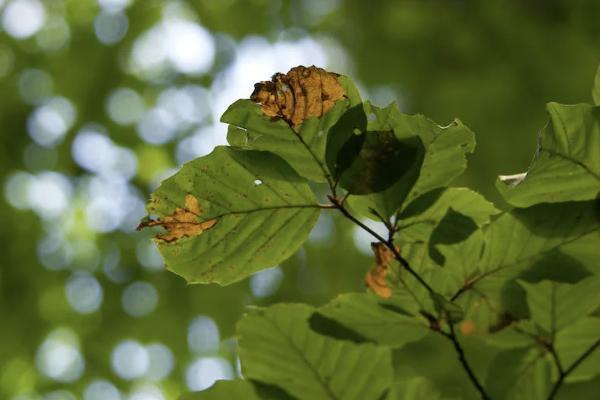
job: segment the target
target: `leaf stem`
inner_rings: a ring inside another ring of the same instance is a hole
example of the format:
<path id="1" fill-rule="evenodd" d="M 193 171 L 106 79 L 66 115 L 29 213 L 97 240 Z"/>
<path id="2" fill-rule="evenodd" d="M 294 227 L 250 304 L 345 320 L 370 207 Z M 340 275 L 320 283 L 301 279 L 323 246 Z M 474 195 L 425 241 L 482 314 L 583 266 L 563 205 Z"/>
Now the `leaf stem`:
<path id="1" fill-rule="evenodd" d="M 565 370 L 559 373 L 559 377 L 557 381 L 554 385 L 548 397 L 548 400 L 553 400 L 564 381 L 569 374 L 574 370 L 589 356 L 600 346 L 600 338 L 595 343 L 590 346 L 581 356 L 574 361 L 572 365 Z"/>
<path id="2" fill-rule="evenodd" d="M 475 387 L 478 392 L 483 400 L 490 400 L 490 398 L 476 376 L 474 372 L 470 366 L 466 358 L 465 353 L 456 335 L 453 324 L 449 322 L 450 333 L 444 331 L 440 329 L 435 330 L 451 341 L 459 357 L 459 360 L 463 368 L 466 372 L 470 380 Z"/>
<path id="3" fill-rule="evenodd" d="M 396 260 L 399 261 L 403 268 L 409 272 L 428 292 L 433 293 L 433 289 L 429 285 L 410 265 L 406 259 L 404 259 L 394 245 L 392 241 L 387 240 L 367 226 L 355 217 L 347 210 L 339 199 L 332 195 L 328 196 L 328 197 L 335 209 L 336 208 L 347 218 L 377 239 L 377 240 L 386 245 L 394 255 Z"/>

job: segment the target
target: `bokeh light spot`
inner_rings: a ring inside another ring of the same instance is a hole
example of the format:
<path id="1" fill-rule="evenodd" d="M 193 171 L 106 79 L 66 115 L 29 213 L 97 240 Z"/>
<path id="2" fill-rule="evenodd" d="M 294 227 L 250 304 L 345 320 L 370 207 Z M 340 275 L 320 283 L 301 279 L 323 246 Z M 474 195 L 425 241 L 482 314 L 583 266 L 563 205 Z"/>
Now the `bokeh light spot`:
<path id="1" fill-rule="evenodd" d="M 159 343 L 153 343 L 146 346 L 147 351 L 149 355 L 150 364 L 145 376 L 151 380 L 158 381 L 163 379 L 169 375 L 173 369 L 175 361 L 173 354 L 169 348 L 163 344 Z"/>
<path id="2" fill-rule="evenodd" d="M 106 110 L 110 118 L 115 122 L 122 125 L 129 125 L 135 123 L 140 120 L 145 110 L 145 105 L 141 96 L 135 91 L 129 88 L 117 88 L 111 92 L 107 99 L 106 106 Z"/>
<path id="3" fill-rule="evenodd" d="M 207 316 L 198 316 L 192 320 L 188 329 L 188 333 L 187 337 L 188 345 L 191 351 L 201 354 L 212 354 L 218 351 L 220 340 L 219 328 L 213 319 Z"/>
<path id="4" fill-rule="evenodd" d="M 200 358 L 189 365 L 186 371 L 186 382 L 189 389 L 193 391 L 199 391 L 204 390 L 210 387 L 218 380 L 229 380 L 234 379 L 234 372 L 232 366 L 226 359 L 219 357 L 207 357 L 205 358 Z"/>
<path id="5" fill-rule="evenodd" d="M 14 0 L 6 5 L 2 18 L 2 23 L 4 28 L 8 34 L 17 39 L 24 39 L 33 35 L 44 25 L 46 14 L 43 4 L 37 0 Z"/>
<path id="6" fill-rule="evenodd" d="M 52 146 L 60 142 L 66 133 L 72 126 L 75 121 L 76 113 L 74 105 L 67 99 L 63 97 L 54 97 L 35 109 L 28 119 L 27 125 L 29 134 L 36 143 L 45 146 Z"/>
<path id="7" fill-rule="evenodd" d="M 123 379 L 130 380 L 142 377 L 147 371 L 150 365 L 150 357 L 146 348 L 138 342 L 134 340 L 125 340 L 118 344 L 113 351 L 111 357 L 111 364 L 114 371 Z"/>
<path id="8" fill-rule="evenodd" d="M 80 378 L 84 370 L 84 358 L 79 350 L 78 337 L 74 332 L 68 329 L 61 328 L 53 331 L 48 335 L 37 351 L 36 358 L 36 364 L 41 373 L 54 380 L 67 383 L 76 381 Z"/>
<path id="9" fill-rule="evenodd" d="M 106 380 L 96 379 L 87 385 L 84 391 L 83 400 L 121 400 L 121 396 L 119 391 L 113 384 Z"/>
<path id="10" fill-rule="evenodd" d="M 66 283 L 65 290 L 68 302 L 74 310 L 82 314 L 88 314 L 97 311 L 102 304 L 103 296 L 103 292 L 102 287 L 96 279 L 96 278 L 87 273 L 77 273 L 70 278 Z"/>
<path id="11" fill-rule="evenodd" d="M 126 34 L 128 29 L 129 23 L 127 16 L 121 12 L 106 12 L 102 11 L 95 19 L 94 24 L 94 29 L 97 37 L 100 42 L 107 45 L 111 45 L 119 42 Z"/>
<path id="12" fill-rule="evenodd" d="M 154 286 L 148 282 L 138 281 L 131 284 L 124 290 L 122 298 L 122 304 L 125 311 L 132 317 L 143 317 L 153 312 L 158 304 L 158 293 Z"/>
<path id="13" fill-rule="evenodd" d="M 283 277 L 283 272 L 279 266 L 275 266 L 258 272 L 251 276 L 250 281 L 250 288 L 254 297 L 258 298 L 262 298 L 270 296 L 275 293 L 281 284 Z"/>

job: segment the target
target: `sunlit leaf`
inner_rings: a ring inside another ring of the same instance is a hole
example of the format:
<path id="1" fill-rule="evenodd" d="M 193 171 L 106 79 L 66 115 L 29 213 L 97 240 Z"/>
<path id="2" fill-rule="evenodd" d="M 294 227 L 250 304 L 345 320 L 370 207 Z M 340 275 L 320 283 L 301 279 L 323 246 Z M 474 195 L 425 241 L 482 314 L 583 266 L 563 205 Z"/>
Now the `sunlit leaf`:
<path id="1" fill-rule="evenodd" d="M 249 149 L 269 151 L 280 156 L 294 168 L 298 174 L 316 182 L 326 182 L 330 174 L 325 162 L 325 148 L 329 131 L 348 108 L 354 106 L 360 102 L 358 92 L 351 81 L 347 77 L 339 76 L 337 80 L 344 91 L 345 96 L 331 104 L 324 114 L 309 114 L 307 119 L 298 120 L 299 124 L 292 127 L 282 118 L 272 119 L 262 111 L 260 105 L 251 100 L 238 100 L 230 106 L 221 118 L 221 122 L 229 124 L 228 141 L 231 145 Z"/>
<path id="2" fill-rule="evenodd" d="M 233 399 L 256 400 L 266 400 L 257 394 L 253 385 L 249 381 L 239 380 L 227 381 L 218 381 L 209 389 L 199 392 L 194 392 L 185 394 L 180 397 L 179 400 L 214 400 Z"/>
<path id="3" fill-rule="evenodd" d="M 362 213 L 375 219 L 369 210 L 374 209 L 384 218 L 388 218 L 392 216 L 400 209 L 405 207 L 414 199 L 430 191 L 447 185 L 466 169 L 466 154 L 473 151 L 475 144 L 473 133 L 457 119 L 445 128 L 440 126 L 421 115 L 409 115 L 400 113 L 394 103 L 384 109 L 371 108 L 374 115 L 373 121 L 377 122 L 381 120 L 380 125 L 386 130 L 393 129 L 397 138 L 405 140 L 413 136 L 419 137 L 425 149 L 424 157 L 420 168 L 414 177 L 410 173 L 391 187 L 380 193 L 362 196 L 350 196 L 349 203 L 352 207 Z"/>
<path id="4" fill-rule="evenodd" d="M 436 387 L 435 384 L 428 379 L 423 377 L 417 377 L 411 379 L 398 382 L 393 385 L 388 395 L 385 399 L 388 400 L 440 400 L 444 398 Z"/>
<path id="5" fill-rule="evenodd" d="M 211 283 L 230 284 L 254 272 L 277 264 L 293 254 L 307 237 L 319 214 L 315 197 L 305 182 L 280 158 L 270 153 L 218 147 L 209 155 L 187 163 L 178 173 L 163 182 L 153 194 L 148 206 L 149 215 L 156 215 L 157 219 L 142 221 L 142 226 L 160 225 L 167 229 L 167 233 L 158 234 L 156 241 L 168 269 L 183 277 L 190 283 Z"/>
<path id="6" fill-rule="evenodd" d="M 388 349 L 371 344 L 356 344 L 343 340 L 335 340 L 313 332 L 309 326 L 309 318 L 314 311 L 311 307 L 303 305 L 282 304 L 263 309 L 250 309 L 248 313 L 238 324 L 238 331 L 243 375 L 247 378 L 278 385 L 292 395 L 302 399 L 321 400 L 319 399 L 378 400 L 391 385 L 392 373 L 390 353 Z"/>
<path id="7" fill-rule="evenodd" d="M 549 102 L 547 109 L 551 120 L 539 136 L 539 145 L 533 161 L 526 174 L 516 176 L 500 177 L 497 183 L 497 187 L 507 201 L 514 206 L 526 207 L 539 203 L 591 200 L 596 198 L 600 192 L 600 107 L 595 107 L 588 104 L 564 105 Z"/>
<path id="8" fill-rule="evenodd" d="M 569 368 L 588 351 L 593 350 L 567 377 L 567 382 L 576 382 L 589 380 L 600 375 L 600 318 L 596 317 L 589 317 L 580 319 L 561 330 L 555 337 L 554 346 L 559 356 L 564 368 Z"/>
<path id="9" fill-rule="evenodd" d="M 367 340 L 380 344 L 392 347 L 400 347 L 409 342 L 415 341 L 425 336 L 429 330 L 427 323 L 422 317 L 412 315 L 394 306 L 381 301 L 373 295 L 365 293 L 353 293 L 341 295 L 317 310 L 317 314 L 333 320 L 347 328 L 353 330 Z"/>
<path id="10" fill-rule="evenodd" d="M 542 349 L 530 347 L 509 350 L 499 353 L 493 360 L 488 370 L 485 386 L 491 398 L 495 400 L 546 400 L 556 374 L 549 354 Z"/>
<path id="11" fill-rule="evenodd" d="M 600 277 L 594 276 L 583 280 L 574 285 L 545 280 L 537 283 L 518 282 L 526 289 L 527 301 L 531 317 L 535 323 L 553 336 L 559 331 L 565 328 L 589 314 L 600 306 Z"/>

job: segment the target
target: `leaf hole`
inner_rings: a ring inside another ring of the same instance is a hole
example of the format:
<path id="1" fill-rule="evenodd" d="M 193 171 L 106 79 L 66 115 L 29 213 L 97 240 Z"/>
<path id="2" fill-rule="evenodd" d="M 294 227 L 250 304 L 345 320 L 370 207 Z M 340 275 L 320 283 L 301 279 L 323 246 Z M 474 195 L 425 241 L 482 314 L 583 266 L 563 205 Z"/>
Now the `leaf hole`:
<path id="1" fill-rule="evenodd" d="M 263 181 L 259 179 L 255 179 L 257 180 L 254 180 L 254 184 L 257 186 L 261 185 L 263 182 Z"/>

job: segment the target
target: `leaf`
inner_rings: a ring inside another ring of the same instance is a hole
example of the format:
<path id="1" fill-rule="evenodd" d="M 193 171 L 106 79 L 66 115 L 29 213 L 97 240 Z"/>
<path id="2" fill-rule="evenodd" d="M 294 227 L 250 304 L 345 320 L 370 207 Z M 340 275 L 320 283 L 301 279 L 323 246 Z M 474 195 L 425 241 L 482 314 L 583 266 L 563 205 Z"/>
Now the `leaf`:
<path id="1" fill-rule="evenodd" d="M 545 280 L 534 284 L 521 281 L 519 283 L 525 290 L 527 294 L 527 302 L 533 321 L 553 337 L 556 333 L 588 315 L 600 306 L 600 276 L 594 276 L 583 280 L 574 285 Z"/>
<path id="2" fill-rule="evenodd" d="M 375 296 L 365 293 L 350 293 L 341 295 L 329 303 L 317 309 L 317 313 L 322 316 L 333 320 L 345 327 L 354 331 L 367 340 L 383 345 L 396 348 L 401 347 L 410 342 L 416 341 L 424 337 L 429 331 L 429 327 L 423 318 L 411 315 L 386 303 L 380 303 Z"/>
<path id="3" fill-rule="evenodd" d="M 386 280 L 390 267 L 391 262 L 394 260 L 395 256 L 393 252 L 383 243 L 372 243 L 371 247 L 372 247 L 375 257 L 375 264 L 367 273 L 365 277 L 365 282 L 368 288 L 370 288 L 377 296 L 384 298 L 389 298 L 392 294 L 392 290 L 389 286 Z"/>
<path id="4" fill-rule="evenodd" d="M 470 217 L 466 216 L 461 213 L 456 211 L 452 208 L 449 208 L 445 215 L 432 232 L 429 241 L 429 256 L 439 265 L 445 265 L 445 256 L 435 247 L 439 245 L 446 245 L 446 246 L 463 242 L 469 238 L 474 232 L 478 230 L 478 226 Z"/>
<path id="5" fill-rule="evenodd" d="M 372 105 L 369 111 L 376 116 L 370 124 L 368 130 L 387 130 L 392 129 L 397 138 L 405 140 L 414 136 L 419 137 L 425 150 L 425 154 L 419 169 L 415 168 L 414 175 L 410 172 L 404 175 L 398 182 L 382 192 L 360 196 L 350 196 L 348 200 L 350 206 L 364 215 L 374 218 L 369 210 L 374 209 L 384 218 L 389 219 L 399 210 L 404 208 L 414 199 L 432 190 L 446 186 L 466 169 L 466 154 L 473 151 L 475 144 L 473 133 L 458 120 L 445 127 L 440 126 L 421 115 L 409 115 L 400 113 L 394 103 L 382 110 Z M 372 128 L 373 123 L 383 127 L 376 129 Z"/>
<path id="6" fill-rule="evenodd" d="M 366 102 L 349 110 L 343 115 L 331 129 L 328 138 L 326 152 L 326 158 L 327 164 L 336 182 L 352 194 L 365 194 L 382 191 L 393 185 L 410 189 L 416 178 L 416 172 L 422 162 L 424 149 L 419 137 L 413 133 L 407 135 L 396 131 L 394 125 L 389 123 L 389 113 L 397 111 L 397 107 L 394 103 L 384 109 L 378 108 Z M 367 115 L 372 118 L 368 120 Z"/>
<path id="7" fill-rule="evenodd" d="M 310 115 L 298 126 L 293 129 L 283 118 L 272 120 L 261 111 L 261 106 L 249 99 L 239 100 L 232 104 L 225 112 L 221 118 L 221 122 L 230 124 L 227 139 L 230 145 L 250 149 L 268 151 L 278 155 L 293 167 L 299 175 L 316 182 L 327 182 L 329 178 L 329 172 L 325 163 L 325 148 L 328 134 L 330 129 L 348 108 L 360 103 L 360 97 L 351 80 L 343 76 L 337 76 L 337 80 L 347 94 L 321 115 Z"/>
<path id="8" fill-rule="evenodd" d="M 385 399 L 388 400 L 440 400 L 443 398 L 433 382 L 426 378 L 422 377 L 416 377 L 408 380 L 402 381 L 394 384 L 389 394 Z"/>
<path id="9" fill-rule="evenodd" d="M 594 85 L 592 91 L 592 95 L 594 102 L 595 105 L 600 105 L 600 66 L 599 64 L 594 81 Z"/>
<path id="10" fill-rule="evenodd" d="M 138 228 L 157 226 L 161 226 L 169 231 L 165 234 L 160 234 L 155 237 L 162 242 L 171 242 L 186 237 L 198 236 L 205 231 L 211 228 L 217 223 L 217 219 L 206 220 L 198 223 L 198 219 L 202 217 L 202 209 L 197 199 L 192 194 L 187 194 L 184 199 L 184 208 L 176 207 L 174 212 L 156 220 L 150 220 L 142 222 Z"/>
<path id="11" fill-rule="evenodd" d="M 595 345 L 597 346 L 594 351 L 585 358 L 566 378 L 566 382 L 579 382 L 589 380 L 600 375 L 600 349 L 597 344 L 600 339 L 600 318 L 596 317 L 589 317 L 580 319 L 566 327 L 557 334 L 554 342 L 554 346 L 559 356 L 564 368 L 568 368 L 572 365 L 587 351 Z"/>
<path id="12" fill-rule="evenodd" d="M 490 222 L 492 216 L 497 215 L 500 211 L 490 202 L 478 193 L 466 188 L 446 188 L 432 191 L 413 200 L 398 216 L 398 226 L 400 230 L 397 236 L 403 241 L 415 242 L 428 240 L 434 229 L 439 225 L 450 209 L 471 219 L 479 228 Z"/>
<path id="13" fill-rule="evenodd" d="M 369 344 L 354 344 L 346 341 L 336 340 L 317 334 L 310 329 L 308 319 L 315 310 L 308 306 L 297 304 L 280 304 L 264 309 L 250 309 L 248 313 L 238 324 L 238 331 L 243 374 L 247 379 L 254 379 L 279 386 L 300 399 L 315 400 L 327 399 L 362 400 L 378 400 L 390 386 L 392 378 L 391 358 L 389 349 Z"/>
<path id="14" fill-rule="evenodd" d="M 539 203 L 555 203 L 559 202 L 591 200 L 596 198 L 600 192 L 600 108 L 586 104 L 570 105 L 562 105 L 555 103 L 548 103 L 547 108 L 550 117 L 550 121 L 540 135 L 538 148 L 533 161 L 526 174 L 506 177 L 500 176 L 496 186 L 509 204 L 519 207 L 526 207 Z"/>
<path id="15" fill-rule="evenodd" d="M 334 174 L 341 187 L 345 188 L 350 194 L 366 194 L 383 191 L 404 178 L 414 183 L 412 171 L 421 164 L 424 152 L 422 144 L 419 138 L 415 136 L 401 140 L 395 137 L 393 131 L 368 131 L 355 134 L 353 138 L 357 143 L 353 145 L 355 154 L 348 154 L 342 150 L 338 156 L 347 161 L 348 166 Z M 335 165 L 340 165 L 339 160 Z"/>
<path id="16" fill-rule="evenodd" d="M 460 322 L 464 317 L 464 313 L 460 306 L 451 302 L 447 300 L 441 295 L 434 292 L 430 294 L 437 312 L 440 317 L 446 319 L 448 322 L 453 323 Z"/>
<path id="17" fill-rule="evenodd" d="M 550 356 L 541 349 L 532 347 L 526 348 L 513 349 L 501 352 L 492 361 L 488 370 L 485 387 L 492 400 L 546 400 L 548 394 L 555 375 L 554 368 Z"/>
<path id="18" fill-rule="evenodd" d="M 167 269 L 183 277 L 190 283 L 218 283 L 224 285 L 237 281 L 259 270 L 278 264 L 293 254 L 307 237 L 319 214 L 319 210 L 315 197 L 306 183 L 280 158 L 270 153 L 235 149 L 226 147 L 217 147 L 212 153 L 185 164 L 179 172 L 163 182 L 153 194 L 148 206 L 148 212 L 159 217 L 153 221 L 143 221 L 141 226 L 162 225 L 171 231 L 157 235 L 158 248 L 166 263 Z M 193 228 L 180 228 L 189 222 Z"/>
<path id="19" fill-rule="evenodd" d="M 218 381 L 210 388 L 204 391 L 187 393 L 178 398 L 181 400 L 214 400 L 233 399 L 256 400 L 264 400 L 264 398 L 259 396 L 256 392 L 254 386 L 249 381 L 238 379 L 236 380 L 224 380 Z"/>
<path id="20" fill-rule="evenodd" d="M 451 297 L 465 312 L 465 318 L 476 322 L 478 331 L 484 332 L 499 329 L 512 321 L 512 313 L 525 318 L 527 310 L 520 311 L 524 297 L 518 292 L 523 290 L 516 285 L 516 279 L 527 273 L 537 272 L 529 280 L 534 279 L 538 281 L 550 277 L 553 273 L 556 277 L 575 276 L 581 272 L 568 269 L 569 265 L 556 264 L 557 272 L 549 269 L 548 257 L 556 257 L 556 252 L 563 246 L 572 245 L 581 240 L 586 242 L 589 235 L 595 235 L 600 229 L 600 223 L 595 202 L 575 202 L 556 204 L 541 204 L 525 209 L 516 209 L 509 213 L 504 213 L 477 233 L 466 241 L 452 246 L 436 246 L 446 258 L 446 263 L 453 276 L 452 281 L 462 282 L 461 286 Z M 542 262 L 538 269 L 537 262 Z"/>
<path id="21" fill-rule="evenodd" d="M 287 74 L 277 73 L 273 76 L 271 81 L 265 81 L 257 83 L 251 96 L 251 100 L 261 105 L 261 110 L 265 116 L 276 119 L 284 119 L 295 131 L 307 119 L 311 117 L 321 117 L 334 106 L 337 101 L 343 99 L 346 93 L 343 87 L 338 81 L 339 74 L 328 72 L 320 68 L 299 66 L 291 69 Z"/>

